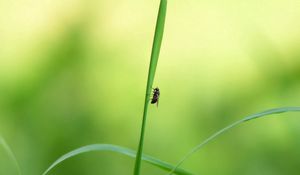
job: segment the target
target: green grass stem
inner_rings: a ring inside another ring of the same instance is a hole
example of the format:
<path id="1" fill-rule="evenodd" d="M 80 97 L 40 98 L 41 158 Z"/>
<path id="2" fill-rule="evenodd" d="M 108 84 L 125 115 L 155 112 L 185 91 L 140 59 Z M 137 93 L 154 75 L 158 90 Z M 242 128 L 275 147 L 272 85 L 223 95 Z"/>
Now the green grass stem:
<path id="1" fill-rule="evenodd" d="M 146 123 L 148 107 L 150 99 L 150 95 L 152 90 L 153 83 L 158 60 L 162 41 L 164 28 L 166 14 L 167 4 L 167 0 L 161 0 L 157 18 L 156 26 L 153 43 L 152 48 L 150 63 L 147 82 L 145 98 L 143 116 L 141 129 L 139 142 L 137 154 L 134 169 L 134 175 L 139 175 L 140 173 L 141 163 L 141 159 L 143 151 L 143 147 L 145 132 Z"/>
<path id="2" fill-rule="evenodd" d="M 282 113 L 291 112 L 300 112 L 300 107 L 284 107 L 280 108 L 276 108 L 253 114 L 245 117 L 233 123 L 218 131 L 206 139 L 201 143 L 199 144 L 190 151 L 179 161 L 175 167 L 169 174 L 169 175 L 173 174 L 178 167 L 187 159 L 193 154 L 199 150 L 204 146 L 222 134 L 223 134 L 227 131 L 245 122 L 263 117 L 270 115 Z"/>
<path id="3" fill-rule="evenodd" d="M 49 168 L 41 175 L 45 175 L 47 174 L 54 168 L 66 160 L 73 157 L 78 155 L 81 154 L 94 151 L 109 151 L 113 152 L 118 153 L 132 157 L 136 157 L 136 151 L 130 149 L 115 145 L 107 144 L 92 144 L 94 145 L 90 145 L 84 146 L 67 153 L 59 158 L 49 166 Z M 143 154 L 142 156 L 142 160 L 147 162 L 162 169 L 168 171 L 170 171 L 175 167 L 169 163 L 165 162 L 153 157 Z M 175 174 L 182 175 L 192 175 L 192 173 L 182 169 L 176 169 Z"/>
<path id="4" fill-rule="evenodd" d="M 0 145 L 2 145 L 5 151 L 9 157 L 12 161 L 14 165 L 15 166 L 18 173 L 20 175 L 22 174 L 20 168 L 19 164 L 12 150 L 6 142 L 2 136 L 0 136 Z"/>

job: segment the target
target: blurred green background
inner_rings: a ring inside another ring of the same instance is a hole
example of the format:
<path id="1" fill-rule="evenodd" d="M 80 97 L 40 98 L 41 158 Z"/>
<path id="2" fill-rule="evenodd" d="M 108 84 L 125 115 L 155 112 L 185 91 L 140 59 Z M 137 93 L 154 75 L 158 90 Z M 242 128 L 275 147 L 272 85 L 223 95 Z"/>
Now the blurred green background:
<path id="1" fill-rule="evenodd" d="M 149 60 L 159 0 L 152 1 L 124 0 L 115 1 L 101 0 L 26 0 L 10 1 L 0 0 L 0 133 L 12 148 L 20 164 L 24 175 L 40 175 L 53 161 L 66 152 L 84 145 L 96 143 L 108 143 L 122 145 L 133 149 L 137 149 L 142 114 Z M 194 146 L 219 129 L 246 115 L 270 108 L 284 106 L 299 106 L 300 92 L 300 2 L 296 0 L 251 0 L 246 1 L 230 0 L 226 1 L 216 0 L 174 0 L 168 2 L 168 7 L 165 32 L 154 85 L 160 87 L 161 93 L 159 107 L 151 106 L 146 127 L 145 153 L 175 164 L 180 158 Z M 182 167 L 198 174 L 215 175 L 251 175 L 255 174 L 270 175 L 283 175 L 299 174 L 300 156 L 300 114 L 290 113 L 277 117 L 264 118 L 250 122 L 227 133 L 208 145 L 185 162 Z M 95 152 L 71 158 L 49 174 L 76 175 L 93 175 L 133 174 L 134 159 L 113 153 L 100 153 Z M 1 146 L 0 151 L 0 175 L 16 174 L 14 167 Z M 143 162 L 142 175 L 165 174 L 165 172 Z"/>

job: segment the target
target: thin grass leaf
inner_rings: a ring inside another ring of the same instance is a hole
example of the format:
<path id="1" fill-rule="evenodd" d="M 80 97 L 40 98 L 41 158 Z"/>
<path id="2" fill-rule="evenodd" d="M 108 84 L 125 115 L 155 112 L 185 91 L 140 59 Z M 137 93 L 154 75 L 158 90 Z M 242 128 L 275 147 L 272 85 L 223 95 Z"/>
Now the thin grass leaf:
<path id="1" fill-rule="evenodd" d="M 145 131 L 148 107 L 150 99 L 150 96 L 152 88 L 156 70 L 158 60 L 162 41 L 164 29 L 167 5 L 167 0 L 161 0 L 156 23 L 156 27 L 154 37 L 152 48 L 150 63 L 147 82 L 145 98 L 143 116 L 139 143 L 138 150 L 135 163 L 134 171 L 134 175 L 139 175 L 140 173 L 141 163 L 141 159 L 143 152 L 143 147 Z"/>
<path id="2" fill-rule="evenodd" d="M 70 152 L 62 156 L 53 163 L 52 162 L 51 166 L 42 174 L 45 175 L 51 170 L 59 164 L 68 159 L 78 155 L 81 154 L 93 151 L 109 151 L 118 153 L 129 156 L 130 157 L 136 157 L 136 152 L 133 150 L 119 146 L 115 145 L 107 144 L 92 144 L 94 145 L 89 145 L 81 147 Z M 141 159 L 145 161 L 160 168 L 168 171 L 173 170 L 174 166 L 168 163 L 155 158 L 147 155 L 143 155 Z M 193 174 L 182 169 L 176 169 L 175 174 L 182 175 L 191 175 Z"/>
<path id="3" fill-rule="evenodd" d="M 175 167 L 168 175 L 170 175 L 175 172 L 178 167 L 187 159 L 193 154 L 199 150 L 204 146 L 215 139 L 217 137 L 229 130 L 245 122 L 263 117 L 275 114 L 277 114 L 289 112 L 300 112 L 300 107 L 284 107 L 280 108 L 276 108 L 268 110 L 254 114 L 247 116 L 233 123 L 218 131 L 209 137 L 201 143 L 195 147 L 182 158 Z"/>
<path id="4" fill-rule="evenodd" d="M 21 175 L 22 174 L 20 168 L 19 164 L 14 154 L 11 149 L 2 136 L 0 136 L 0 145 L 2 145 L 2 146 L 9 157 L 12 161 L 19 175 Z"/>

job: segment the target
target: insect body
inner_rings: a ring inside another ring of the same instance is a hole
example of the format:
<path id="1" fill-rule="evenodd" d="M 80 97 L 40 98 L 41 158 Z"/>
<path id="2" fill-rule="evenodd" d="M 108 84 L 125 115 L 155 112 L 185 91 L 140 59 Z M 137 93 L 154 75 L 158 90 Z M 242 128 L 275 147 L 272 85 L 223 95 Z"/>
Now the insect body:
<path id="1" fill-rule="evenodd" d="M 153 89 L 153 96 L 151 100 L 151 104 L 155 104 L 156 103 L 158 107 L 159 98 L 160 94 L 160 91 L 158 87 L 157 87 Z"/>

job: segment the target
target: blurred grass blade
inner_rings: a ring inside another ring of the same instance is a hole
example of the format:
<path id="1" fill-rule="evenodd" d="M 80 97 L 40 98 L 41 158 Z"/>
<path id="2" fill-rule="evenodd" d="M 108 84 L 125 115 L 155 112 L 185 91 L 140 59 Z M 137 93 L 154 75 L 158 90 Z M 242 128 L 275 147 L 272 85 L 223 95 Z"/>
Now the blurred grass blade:
<path id="1" fill-rule="evenodd" d="M 188 158 L 193 154 L 199 150 L 204 146 L 214 139 L 220 135 L 233 128 L 245 122 L 263 117 L 270 115 L 282 113 L 291 112 L 300 112 L 300 107 L 284 107 L 280 108 L 276 108 L 268 110 L 254 114 L 247 116 L 237 121 L 218 131 L 209 137 L 201 143 L 195 147 L 183 157 L 175 167 L 169 174 L 170 175 L 175 172 L 178 167 Z"/>
<path id="2" fill-rule="evenodd" d="M 145 130 L 147 115 L 148 107 L 150 99 L 150 96 L 153 84 L 156 69 L 160 51 L 163 36 L 166 13 L 167 5 L 167 0 L 161 0 L 157 18 L 155 31 L 153 43 L 152 48 L 150 63 L 147 82 L 145 98 L 143 116 L 141 129 L 140 136 L 139 144 L 136 158 L 134 170 L 134 175 L 139 175 L 140 173 L 141 163 L 141 159 L 143 151 L 143 147 Z"/>
<path id="3" fill-rule="evenodd" d="M 70 152 L 62 156 L 53 163 L 43 174 L 44 175 L 45 175 L 51 170 L 59 164 L 68 159 L 77 155 L 93 151 L 110 151 L 123 154 L 131 157 L 135 157 L 137 153 L 133 150 L 115 145 L 107 144 L 92 144 L 94 145 L 89 145 L 81 147 Z M 147 155 L 143 155 L 141 159 L 151 164 L 168 171 L 173 170 L 174 166 L 168 163 L 155 158 Z M 182 175 L 192 175 L 192 173 L 190 173 L 182 169 L 176 169 L 175 174 Z"/>
<path id="4" fill-rule="evenodd" d="M 16 168 L 19 175 L 21 175 L 21 172 L 20 167 L 16 158 L 11 149 L 2 136 L 0 136 L 0 145 L 3 146 L 3 147 L 5 151 L 8 155 L 11 160 L 12 160 L 14 165 Z"/>

